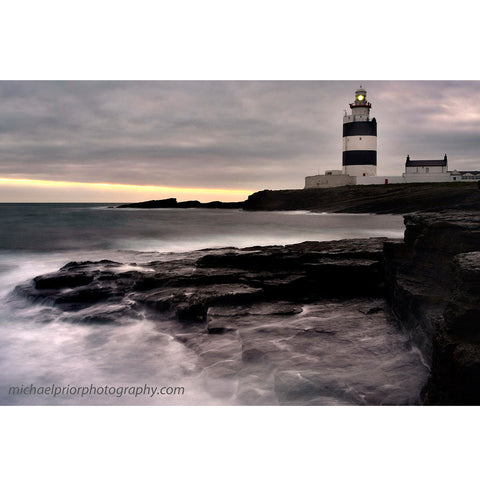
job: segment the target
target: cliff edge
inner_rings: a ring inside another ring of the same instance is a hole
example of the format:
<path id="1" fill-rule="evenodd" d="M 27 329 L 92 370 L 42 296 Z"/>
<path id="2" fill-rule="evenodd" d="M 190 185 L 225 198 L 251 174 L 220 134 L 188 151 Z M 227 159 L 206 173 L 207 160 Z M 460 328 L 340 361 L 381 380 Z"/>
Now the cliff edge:
<path id="1" fill-rule="evenodd" d="M 431 363 L 431 374 L 424 393 L 424 403 L 432 405 L 480 405 L 480 214 L 476 212 L 448 212 L 441 214 L 418 214 L 405 216 L 405 243 L 386 242 L 384 248 L 387 297 L 395 314 L 403 326 L 410 331 L 413 340 Z"/>

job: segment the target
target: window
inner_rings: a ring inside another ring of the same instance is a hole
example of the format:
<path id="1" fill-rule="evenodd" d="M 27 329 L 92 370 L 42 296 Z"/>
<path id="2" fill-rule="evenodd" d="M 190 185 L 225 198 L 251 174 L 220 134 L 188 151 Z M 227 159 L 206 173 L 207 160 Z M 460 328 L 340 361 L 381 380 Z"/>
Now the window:
<path id="1" fill-rule="evenodd" d="M 429 173 L 429 167 L 426 167 L 426 173 Z"/>

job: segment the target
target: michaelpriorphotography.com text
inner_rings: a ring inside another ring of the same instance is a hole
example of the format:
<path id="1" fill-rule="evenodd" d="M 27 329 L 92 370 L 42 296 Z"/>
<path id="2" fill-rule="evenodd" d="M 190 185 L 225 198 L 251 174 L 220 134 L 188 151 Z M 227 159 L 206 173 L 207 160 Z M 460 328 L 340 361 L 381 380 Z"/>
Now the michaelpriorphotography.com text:
<path id="1" fill-rule="evenodd" d="M 90 384 L 89 386 L 83 385 L 78 386 L 69 384 L 65 386 L 53 384 L 46 386 L 39 386 L 32 384 L 26 386 L 22 384 L 21 386 L 9 386 L 8 393 L 9 396 L 36 396 L 47 397 L 70 396 L 86 397 L 87 396 L 113 396 L 119 398 L 126 396 L 138 397 L 142 396 L 146 396 L 151 398 L 155 396 L 183 396 L 185 393 L 185 388 L 180 386 L 155 386 L 146 384 L 142 385 L 119 386 L 111 385 L 98 385 Z"/>

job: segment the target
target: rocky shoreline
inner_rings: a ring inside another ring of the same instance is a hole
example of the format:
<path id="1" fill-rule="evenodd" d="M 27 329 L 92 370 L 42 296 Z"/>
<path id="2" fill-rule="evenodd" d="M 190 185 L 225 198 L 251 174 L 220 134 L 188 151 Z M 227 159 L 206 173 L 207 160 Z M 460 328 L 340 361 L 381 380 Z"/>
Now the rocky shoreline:
<path id="1" fill-rule="evenodd" d="M 450 182 L 448 183 L 420 183 L 381 185 L 347 186 L 323 189 L 267 190 L 256 192 L 242 202 L 222 202 L 218 201 L 205 203 L 194 201 L 179 202 L 173 198 L 120 205 L 114 208 L 214 208 L 243 209 L 248 211 L 305 210 L 316 212 L 343 213 L 403 214 L 423 211 L 428 212 L 438 212 L 446 210 L 467 211 L 480 211 L 480 191 L 477 182 Z"/>
<path id="2" fill-rule="evenodd" d="M 381 404 L 480 405 L 480 306 L 480 216 L 475 213 L 442 213 L 405 215 L 405 241 L 393 241 L 383 238 L 300 243 L 296 245 L 205 250 L 139 264 L 122 264 L 106 260 L 98 262 L 71 262 L 56 272 L 40 276 L 16 288 L 13 295 L 52 309 L 52 317 L 83 323 L 120 323 L 146 319 L 161 322 L 177 340 L 196 352 L 199 368 L 209 372 L 209 379 L 236 378 L 239 402 L 246 404 L 329 404 L 329 399 L 336 404 Z M 383 322 L 389 330 L 388 342 L 406 343 L 396 336 L 397 325 L 407 333 L 432 368 L 427 382 L 423 371 L 395 385 L 395 376 L 403 364 L 412 363 L 411 347 L 400 345 L 401 359 L 390 358 L 379 340 L 386 333 L 378 327 Z M 375 372 L 363 371 L 352 376 L 352 365 L 341 368 L 345 359 L 338 357 L 338 370 L 330 376 L 323 373 L 325 352 L 334 352 L 348 344 L 351 352 L 359 348 L 348 336 L 353 331 L 371 333 L 365 337 L 359 364 L 368 356 L 368 370 L 382 354 L 382 363 Z M 408 396 L 405 382 L 417 382 L 422 398 Z M 242 388 L 242 379 L 250 379 L 247 387 Z M 377 378 L 374 385 L 368 375 Z"/>

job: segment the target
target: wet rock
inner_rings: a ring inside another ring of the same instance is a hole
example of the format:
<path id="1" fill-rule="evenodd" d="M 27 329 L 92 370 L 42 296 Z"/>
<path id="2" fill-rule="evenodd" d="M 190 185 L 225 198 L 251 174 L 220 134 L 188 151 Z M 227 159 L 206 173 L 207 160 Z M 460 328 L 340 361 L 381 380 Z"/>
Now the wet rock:
<path id="1" fill-rule="evenodd" d="M 301 306 L 286 302 L 271 303 L 261 302 L 239 306 L 213 306 L 208 309 L 206 319 L 207 332 L 211 334 L 219 334 L 224 332 L 237 330 L 239 328 L 246 328 L 250 327 L 255 328 L 265 326 L 269 319 L 275 316 L 291 316 L 300 314 L 304 310 Z"/>
<path id="2" fill-rule="evenodd" d="M 123 323 L 138 320 L 144 317 L 141 314 L 132 309 L 131 305 L 120 303 L 114 303 L 110 304 L 104 304 L 100 306 L 96 305 L 80 310 L 74 313 L 68 312 L 70 321 L 74 323 L 91 324 L 106 324 Z"/>
<path id="3" fill-rule="evenodd" d="M 455 283 L 453 291 L 444 314 L 447 330 L 457 336 L 473 338 L 480 338 L 480 252 L 473 252 L 466 254 L 461 254 L 456 256 L 453 263 Z"/>
<path id="4" fill-rule="evenodd" d="M 237 397 L 239 401 L 242 405 L 260 406 L 273 405 L 278 405 L 278 399 L 272 392 L 269 388 L 264 388 L 240 385 L 237 392 Z"/>
<path id="5" fill-rule="evenodd" d="M 295 371 L 281 371 L 276 373 L 275 378 L 275 391 L 280 402 L 286 404 L 293 402 L 297 405 L 317 397 L 334 397 L 338 398 L 339 394 L 339 389 L 336 385 L 322 382 L 321 377 L 303 372 Z"/>
<path id="6" fill-rule="evenodd" d="M 242 343 L 242 360 L 247 363 L 258 363 L 263 365 L 261 366 L 269 366 L 273 364 L 278 360 L 284 356 L 285 352 L 271 337 L 261 335 L 261 333 L 257 328 L 252 338 L 244 337 Z"/>
<path id="7" fill-rule="evenodd" d="M 69 271 L 60 271 L 55 273 L 47 274 L 40 276 L 34 278 L 35 288 L 38 289 L 51 289 L 72 288 L 86 285 L 92 282 L 95 277 L 91 274 L 79 272 L 80 273 L 73 273 Z"/>
<path id="8" fill-rule="evenodd" d="M 74 309 L 116 296 L 120 297 L 130 294 L 135 302 L 161 312 L 173 312 L 179 320 L 205 321 L 208 308 L 217 305 L 243 305 L 264 299 L 299 298 L 313 299 L 329 295 L 349 295 L 352 289 L 361 294 L 380 294 L 383 281 L 381 269 L 382 241 L 378 239 L 353 240 L 354 245 L 347 242 L 306 242 L 298 245 L 270 247 L 259 247 L 255 249 L 221 249 L 211 253 L 207 252 L 197 260 L 193 256 L 161 262 L 152 262 L 142 265 L 123 265 L 106 260 L 98 262 L 71 262 L 57 272 L 36 277 L 32 288 L 18 290 L 33 299 L 48 300 L 64 309 Z"/>
<path id="9" fill-rule="evenodd" d="M 207 307 L 202 303 L 188 302 L 184 302 L 176 305 L 176 319 L 183 321 L 200 323 L 204 323 L 206 318 Z"/>
<path id="10" fill-rule="evenodd" d="M 383 312 L 385 308 L 384 303 L 385 302 L 378 302 L 378 304 L 377 305 L 373 305 L 366 309 L 360 309 L 359 311 L 364 314 L 367 315 L 374 315 Z M 376 302 L 372 301 L 372 305 Z"/>
<path id="11" fill-rule="evenodd" d="M 246 310 L 249 315 L 296 315 L 302 313 L 303 309 L 301 306 L 287 302 L 277 302 L 273 303 L 258 303 L 247 308 Z"/>

